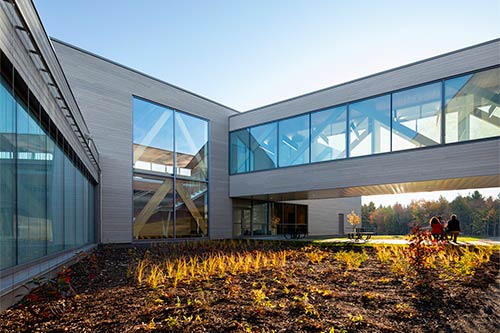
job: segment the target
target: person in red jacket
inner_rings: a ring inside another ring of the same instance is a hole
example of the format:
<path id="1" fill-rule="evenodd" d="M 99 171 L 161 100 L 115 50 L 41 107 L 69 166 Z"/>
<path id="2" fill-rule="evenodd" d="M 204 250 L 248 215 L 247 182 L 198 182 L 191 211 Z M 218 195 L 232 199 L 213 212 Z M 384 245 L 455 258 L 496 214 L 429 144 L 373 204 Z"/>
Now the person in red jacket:
<path id="1" fill-rule="evenodd" d="M 440 240 L 441 240 L 444 231 L 442 225 L 439 220 L 436 216 L 435 216 L 430 219 L 430 223 L 431 227 L 432 228 L 431 233 L 435 241 Z"/>

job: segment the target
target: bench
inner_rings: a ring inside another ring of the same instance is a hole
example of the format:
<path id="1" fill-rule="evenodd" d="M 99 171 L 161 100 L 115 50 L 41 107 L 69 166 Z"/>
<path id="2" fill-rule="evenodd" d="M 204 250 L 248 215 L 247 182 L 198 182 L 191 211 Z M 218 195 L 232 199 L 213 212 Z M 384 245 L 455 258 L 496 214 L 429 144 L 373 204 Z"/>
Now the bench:
<path id="1" fill-rule="evenodd" d="M 368 241 L 371 237 L 371 236 L 375 234 L 374 232 L 369 232 L 364 230 L 364 228 L 354 228 L 356 229 L 352 232 L 347 233 L 348 238 L 352 240 L 357 241 L 361 240 Z"/>

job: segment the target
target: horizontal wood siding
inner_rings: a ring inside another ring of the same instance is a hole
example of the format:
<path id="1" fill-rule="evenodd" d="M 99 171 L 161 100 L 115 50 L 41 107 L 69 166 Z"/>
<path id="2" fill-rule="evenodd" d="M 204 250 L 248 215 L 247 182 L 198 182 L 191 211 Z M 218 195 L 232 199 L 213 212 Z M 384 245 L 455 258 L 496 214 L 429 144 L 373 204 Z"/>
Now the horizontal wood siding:
<path id="1" fill-rule="evenodd" d="M 386 194 L 388 190 L 398 193 L 398 189 L 394 187 L 380 187 L 384 185 L 414 183 L 403 186 L 401 192 L 408 191 L 429 191 L 449 189 L 446 182 L 441 184 L 437 181 L 444 180 L 453 180 L 452 186 L 489 187 L 500 187 L 500 138 L 493 139 L 397 152 L 293 167 L 230 176 L 230 196 L 235 197 L 245 197 L 285 193 L 298 193 L 295 198 L 333 197 L 361 195 L 360 190 L 364 195 L 375 194 Z M 424 187 L 418 186 L 420 182 L 426 183 Z M 348 191 L 358 187 L 360 191 Z M 472 182 L 467 182 L 467 178 L 471 178 Z"/>

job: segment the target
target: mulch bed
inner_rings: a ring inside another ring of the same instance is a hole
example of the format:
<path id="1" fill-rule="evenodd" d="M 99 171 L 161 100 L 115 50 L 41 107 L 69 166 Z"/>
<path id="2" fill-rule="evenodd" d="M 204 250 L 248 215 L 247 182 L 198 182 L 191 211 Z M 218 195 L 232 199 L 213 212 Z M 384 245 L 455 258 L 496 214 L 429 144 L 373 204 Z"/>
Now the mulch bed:
<path id="1" fill-rule="evenodd" d="M 18 305 L 0 314 L 0 332 L 216 332 L 463 332 L 500 332 L 500 256 L 498 252 L 493 254 L 491 261 L 476 271 L 475 276 L 458 278 L 446 282 L 436 274 L 431 284 L 418 284 L 410 277 L 404 278 L 396 277 L 390 267 L 379 262 L 373 248 L 347 245 L 322 248 L 330 255 L 320 263 L 313 263 L 301 253 L 303 244 L 270 242 L 254 245 L 268 250 L 290 248 L 293 252 L 283 269 L 267 269 L 244 274 L 215 277 L 211 280 L 180 285 L 176 288 L 166 286 L 155 289 L 138 285 L 131 272 L 135 259 L 143 256 L 146 249 L 102 246 L 73 266 L 68 274 L 72 290 L 63 290 L 63 294 L 50 292 L 58 288 L 57 283 L 45 286 L 44 297 L 27 297 Z M 333 258 L 336 251 L 351 249 L 358 251 L 365 249 L 369 256 L 359 269 L 348 270 Z M 154 257 L 177 256 L 174 244 L 147 249 Z M 192 251 L 199 255 L 203 248 L 193 247 Z"/>

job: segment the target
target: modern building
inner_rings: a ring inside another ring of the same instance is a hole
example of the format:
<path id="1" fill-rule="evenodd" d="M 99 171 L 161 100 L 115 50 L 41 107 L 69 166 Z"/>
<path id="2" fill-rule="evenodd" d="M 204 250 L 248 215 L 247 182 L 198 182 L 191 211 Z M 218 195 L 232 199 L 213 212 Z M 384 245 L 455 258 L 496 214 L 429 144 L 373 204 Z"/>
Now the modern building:
<path id="1" fill-rule="evenodd" d="M 0 184 L 0 284 L 1 310 L 14 301 L 15 290 L 35 276 L 47 273 L 98 243 L 138 243 L 142 242 L 277 236 L 295 230 L 306 230 L 311 235 L 330 235 L 347 233 L 346 215 L 353 210 L 359 213 L 363 195 L 500 186 L 500 56 L 500 39 L 494 40 L 242 113 L 64 42 L 48 37 L 32 2 L 28 0 L 0 1 Z"/>

